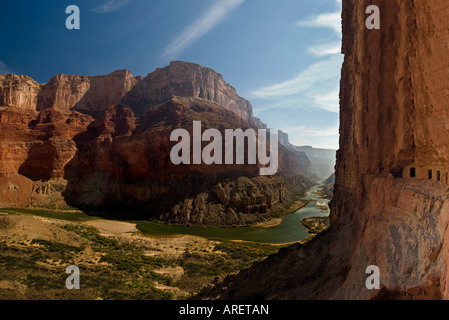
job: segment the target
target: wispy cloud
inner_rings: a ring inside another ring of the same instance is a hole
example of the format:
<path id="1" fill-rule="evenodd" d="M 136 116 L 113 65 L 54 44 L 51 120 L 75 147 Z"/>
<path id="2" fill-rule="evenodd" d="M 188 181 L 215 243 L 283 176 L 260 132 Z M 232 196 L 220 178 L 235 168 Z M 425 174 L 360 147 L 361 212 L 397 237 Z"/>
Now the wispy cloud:
<path id="1" fill-rule="evenodd" d="M 296 24 L 299 26 L 314 27 L 325 27 L 333 29 L 336 33 L 341 34 L 342 29 L 341 28 L 341 14 L 340 12 L 336 12 L 334 13 L 328 13 L 319 15 L 310 19 L 299 21 Z"/>
<path id="2" fill-rule="evenodd" d="M 338 149 L 338 144 L 339 126 L 334 126 L 326 129 L 320 128 L 313 128 L 305 127 L 299 126 L 301 127 L 283 129 L 281 130 L 289 134 L 289 139 L 292 144 L 300 146 L 305 145 L 312 145 L 315 147 L 329 149 Z"/>
<path id="3" fill-rule="evenodd" d="M 293 79 L 267 87 L 256 90 L 252 94 L 259 98 L 271 98 L 269 97 L 277 98 L 305 92 L 317 85 L 328 80 L 339 79 L 342 62 L 342 58 L 341 55 L 332 55 L 330 59 L 317 62 L 311 65 L 304 71 L 299 74 Z"/>
<path id="4" fill-rule="evenodd" d="M 289 134 L 290 142 L 296 145 L 310 145 L 323 148 L 338 148 L 339 83 L 343 56 L 341 52 L 341 0 L 335 0 L 336 7 L 334 12 L 317 15 L 296 22 L 297 26 L 304 28 L 326 28 L 332 32 L 326 32 L 326 36 L 322 38 L 317 38 L 306 47 L 306 52 L 314 56 L 310 64 L 302 69 L 297 75 L 285 80 L 257 89 L 253 91 L 251 100 L 256 102 L 255 107 L 255 112 L 261 119 L 270 119 L 274 126 Z"/>
<path id="5" fill-rule="evenodd" d="M 308 52 L 318 57 L 324 56 L 332 54 L 340 53 L 341 49 L 342 30 L 341 21 L 341 0 L 336 0 L 336 4 L 338 8 L 337 12 L 321 14 L 307 19 L 296 22 L 296 25 L 299 26 L 313 28 L 319 27 L 322 28 L 329 28 L 334 31 L 333 38 L 335 38 L 335 41 L 329 43 L 329 39 L 323 40 L 318 40 L 318 43 L 309 47 Z"/>
<path id="6" fill-rule="evenodd" d="M 104 4 L 92 9 L 93 12 L 98 13 L 109 13 L 117 10 L 121 8 L 130 2 L 132 0 L 110 0 Z"/>
<path id="7" fill-rule="evenodd" d="M 201 16 L 191 24 L 186 27 L 181 33 L 176 36 L 164 50 L 162 54 L 162 57 L 169 60 L 173 59 L 183 51 L 210 31 L 220 23 L 232 12 L 246 0 L 219 0 L 213 5 Z"/>
<path id="8" fill-rule="evenodd" d="M 324 129 L 320 128 L 316 128 L 304 126 L 297 126 L 295 127 L 290 127 L 282 129 L 283 132 L 291 134 L 292 133 L 296 132 L 300 132 L 309 136 L 322 137 L 337 135 L 338 135 L 339 131 L 339 127 L 337 126 L 336 126 L 329 128 Z"/>
<path id="9" fill-rule="evenodd" d="M 337 90 L 332 92 L 320 94 L 311 93 L 310 96 L 314 101 L 316 106 L 324 110 L 331 112 L 338 113 L 339 111 L 339 91 Z"/>
<path id="10" fill-rule="evenodd" d="M 318 57 L 340 53 L 341 51 L 341 42 L 335 42 L 331 43 L 322 43 L 318 44 L 308 47 L 307 51 L 312 54 Z"/>
<path id="11" fill-rule="evenodd" d="M 12 71 L 4 62 L 0 60 L 0 74 L 7 74 L 12 73 Z"/>

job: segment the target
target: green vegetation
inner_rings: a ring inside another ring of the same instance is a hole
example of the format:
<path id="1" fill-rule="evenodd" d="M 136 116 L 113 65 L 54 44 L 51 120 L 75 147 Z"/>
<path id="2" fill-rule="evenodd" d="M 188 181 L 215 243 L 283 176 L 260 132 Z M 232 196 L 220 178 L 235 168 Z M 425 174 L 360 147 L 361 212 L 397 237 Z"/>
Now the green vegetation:
<path id="1" fill-rule="evenodd" d="M 244 261 L 249 261 L 262 259 L 268 256 L 277 252 L 281 247 L 265 244 L 248 243 L 227 241 L 216 245 L 213 251 L 219 251 L 227 253 L 231 259 L 240 259 Z"/>
<path id="2" fill-rule="evenodd" d="M 136 272 L 141 268 L 145 266 L 146 267 L 160 268 L 168 265 L 164 259 L 160 258 L 156 258 L 145 256 L 137 252 L 133 252 L 132 254 L 124 254 L 113 252 L 114 253 L 109 253 L 101 258 L 99 262 L 106 262 L 112 264 L 116 269 L 121 270 L 126 270 L 132 272 Z"/>
<path id="3" fill-rule="evenodd" d="M 323 198 L 331 200 L 333 197 L 333 185 L 329 186 L 328 185 L 324 185 L 322 189 L 322 196 Z"/>
<path id="4" fill-rule="evenodd" d="M 38 244 L 46 247 L 46 249 L 50 252 L 58 252 L 64 254 L 81 252 L 82 250 L 81 248 L 63 244 L 59 243 L 54 243 L 49 241 L 37 239 L 33 239 L 30 244 Z"/>
<path id="5" fill-rule="evenodd" d="M 80 225 L 75 225 L 69 224 L 61 227 L 63 229 L 67 231 L 72 232 L 92 242 L 94 249 L 99 250 L 103 248 L 110 250 L 115 250 L 126 249 L 127 247 L 120 243 L 115 239 L 106 237 L 99 234 L 97 229 L 93 227 L 86 226 Z"/>
<path id="6" fill-rule="evenodd" d="M 64 220 L 71 221 L 65 223 L 57 222 L 52 225 L 61 228 L 59 236 L 52 228 L 54 238 L 48 235 L 28 240 L 20 236 L 14 239 L 14 231 L 9 230 L 11 236 L 0 242 L 0 272 L 3 285 L 0 289 L 0 299 L 73 299 L 82 300 L 103 299 L 112 300 L 117 299 L 124 300 L 128 299 L 139 300 L 144 299 L 155 300 L 184 299 L 216 280 L 224 279 L 228 274 L 236 273 L 278 251 L 283 246 L 247 242 L 192 240 L 187 244 L 167 241 L 167 239 L 149 241 L 125 237 L 106 236 L 99 233 L 98 229 L 79 222 L 80 216 L 64 216 Z M 69 290 L 64 286 L 68 276 L 65 272 L 67 266 L 77 264 L 81 273 L 81 290 Z M 27 209 L 1 209 L 13 216 L 23 214 L 33 214 L 61 220 L 59 213 Z M 177 255 L 178 245 L 184 245 L 181 250 Z M 154 255 L 147 255 L 150 250 Z M 167 255 L 166 249 L 172 252 Z"/>
<path id="7" fill-rule="evenodd" d="M 3 212 L 11 214 L 26 214 L 39 216 L 43 217 L 63 220 L 70 221 L 84 221 L 97 219 L 97 218 L 89 216 L 81 212 L 73 211 L 55 211 L 44 209 L 36 209 L 14 208 L 0 208 L 0 212 Z"/>
<path id="8" fill-rule="evenodd" d="M 255 243 L 224 241 L 215 245 L 212 251 L 206 254 L 201 251 L 192 252 L 186 251 L 183 255 L 180 264 L 184 269 L 185 273 L 179 284 L 179 288 L 197 291 L 217 279 L 222 279 L 229 274 L 236 273 L 241 270 L 249 267 L 254 263 L 263 260 L 269 255 L 278 251 L 282 246 Z"/>
<path id="9" fill-rule="evenodd" d="M 84 243 L 78 247 L 56 242 L 39 239 L 34 239 L 26 243 L 21 242 L 13 243 L 0 242 L 0 272 L 2 280 L 18 282 L 26 289 L 24 299 L 94 299 L 100 297 L 104 299 L 148 299 L 155 300 L 162 299 L 167 300 L 175 298 L 173 293 L 157 289 L 155 285 L 176 286 L 175 281 L 168 276 L 156 273 L 155 270 L 162 267 L 179 265 L 177 261 L 169 261 L 161 258 L 145 256 L 142 250 L 129 243 L 100 235 L 96 228 L 75 224 L 69 224 L 61 226 L 63 230 L 76 234 L 87 240 L 88 245 Z M 70 291 L 65 288 L 65 268 L 73 263 L 80 268 L 82 276 L 81 281 L 82 290 L 74 290 Z M 17 299 L 17 291 L 6 289 L 0 289 L 0 299 Z"/>
<path id="10" fill-rule="evenodd" d="M 310 234 L 318 234 L 328 229 L 330 225 L 330 217 L 313 217 L 309 218 L 305 218 L 301 220 L 302 225 L 308 229 Z"/>

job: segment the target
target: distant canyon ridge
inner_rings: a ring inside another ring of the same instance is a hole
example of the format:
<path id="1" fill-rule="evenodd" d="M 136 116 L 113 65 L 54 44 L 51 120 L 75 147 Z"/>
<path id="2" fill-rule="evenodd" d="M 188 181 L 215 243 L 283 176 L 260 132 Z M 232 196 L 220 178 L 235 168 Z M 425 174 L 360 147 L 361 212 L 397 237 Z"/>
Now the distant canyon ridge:
<path id="1" fill-rule="evenodd" d="M 168 66 L 157 70 L 145 77 L 134 77 L 128 70 L 121 70 L 102 76 L 55 75 L 47 84 L 39 84 L 28 76 L 0 75 L 0 206 L 63 208 L 69 206 L 123 218 L 142 218 L 184 225 L 244 225 L 278 214 L 284 209 L 291 195 L 312 185 L 314 180 L 327 178 L 333 171 L 335 152 L 293 146 L 288 141 L 288 136 L 281 134 L 279 154 L 279 172 L 275 176 L 265 177 L 258 175 L 258 165 L 200 166 L 187 165 L 175 166 L 170 161 L 170 149 L 174 144 L 170 139 L 170 133 L 177 128 L 192 130 L 192 121 L 202 121 L 203 129 L 214 128 L 220 130 L 231 129 L 266 128 L 265 124 L 254 116 L 250 102 L 240 97 L 234 88 L 226 83 L 221 75 L 211 69 L 196 64 L 175 61 Z"/>

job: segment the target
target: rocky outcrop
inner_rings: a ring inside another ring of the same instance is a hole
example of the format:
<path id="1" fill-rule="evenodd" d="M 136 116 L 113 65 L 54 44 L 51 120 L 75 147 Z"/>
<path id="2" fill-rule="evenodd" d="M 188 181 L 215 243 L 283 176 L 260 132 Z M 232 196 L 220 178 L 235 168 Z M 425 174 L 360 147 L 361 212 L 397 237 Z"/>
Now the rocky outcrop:
<path id="1" fill-rule="evenodd" d="M 393 0 L 359 1 L 343 0 L 343 51 L 345 58 L 342 73 L 340 97 L 341 101 L 340 149 L 337 154 L 336 175 L 334 197 L 331 203 L 331 228 L 305 246 L 297 245 L 282 250 L 265 261 L 211 288 L 204 289 L 200 297 L 219 297 L 223 299 L 248 299 L 253 298 L 282 299 L 436 299 L 449 297 L 448 268 L 448 236 L 449 214 L 448 188 L 444 173 L 449 172 L 447 120 L 449 113 L 446 103 L 448 93 L 447 77 L 449 53 L 445 39 L 449 38 L 449 23 L 445 16 L 446 1 L 407 1 Z M 372 4 L 379 6 L 381 13 L 381 30 L 368 30 L 365 26 L 365 9 Z M 382 290 L 368 290 L 365 283 L 368 276 L 365 271 L 369 265 L 379 266 Z"/>
<path id="2" fill-rule="evenodd" d="M 282 145 L 294 154 L 297 167 L 299 168 L 299 170 L 312 179 L 317 178 L 317 176 L 312 170 L 313 166 L 312 162 L 308 157 L 305 152 L 299 151 L 298 147 L 295 146 L 290 143 L 289 140 L 288 134 L 285 133 L 280 130 L 279 133 L 279 143 Z"/>
<path id="3" fill-rule="evenodd" d="M 335 170 L 336 154 L 336 150 L 329 149 L 315 148 L 308 146 L 293 146 L 289 149 L 296 152 L 301 152 L 305 154 L 311 163 L 311 172 L 319 178 L 322 179 L 326 178 L 333 174 Z"/>
<path id="4" fill-rule="evenodd" d="M 175 96 L 201 98 L 202 99 L 214 102 L 238 115 L 239 117 L 253 125 L 260 122 L 253 117 L 252 111 L 252 107 L 249 101 L 240 97 L 234 88 L 225 82 L 222 76 L 213 70 L 196 64 L 175 61 L 165 68 L 158 69 L 137 83 L 135 87 L 127 94 L 123 101 L 127 105 L 133 106 L 136 113 L 141 113 L 149 106 L 159 104 L 170 99 Z"/>
<path id="5" fill-rule="evenodd" d="M 130 72 L 126 70 L 120 70 L 104 76 L 80 76 L 60 74 L 50 79 L 49 83 L 43 86 L 42 90 L 39 94 L 39 98 L 37 104 L 37 110 L 43 110 L 47 108 L 52 108 L 64 114 L 69 114 L 73 111 L 77 111 L 83 113 L 95 116 L 101 116 L 105 109 L 112 105 L 120 103 L 125 96 L 136 84 L 138 80 L 134 78 Z"/>
<path id="6" fill-rule="evenodd" d="M 13 106 L 18 109 L 26 110 L 30 112 L 34 111 L 37 103 L 39 93 L 42 86 L 28 76 L 19 76 L 12 74 L 8 74 L 6 75 L 0 75 L 0 107 L 4 107 Z"/>

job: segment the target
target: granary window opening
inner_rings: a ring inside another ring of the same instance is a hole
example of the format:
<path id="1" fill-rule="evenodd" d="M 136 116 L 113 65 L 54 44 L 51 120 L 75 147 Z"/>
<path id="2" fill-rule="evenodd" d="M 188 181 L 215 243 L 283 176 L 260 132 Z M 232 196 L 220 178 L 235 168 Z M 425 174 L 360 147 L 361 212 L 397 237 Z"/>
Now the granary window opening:
<path id="1" fill-rule="evenodd" d="M 442 170 L 442 165 L 438 164 L 433 168 L 425 167 L 415 164 L 412 165 L 403 169 L 404 175 L 405 178 L 410 179 L 428 180 L 444 184 L 449 185 L 449 170 Z"/>

